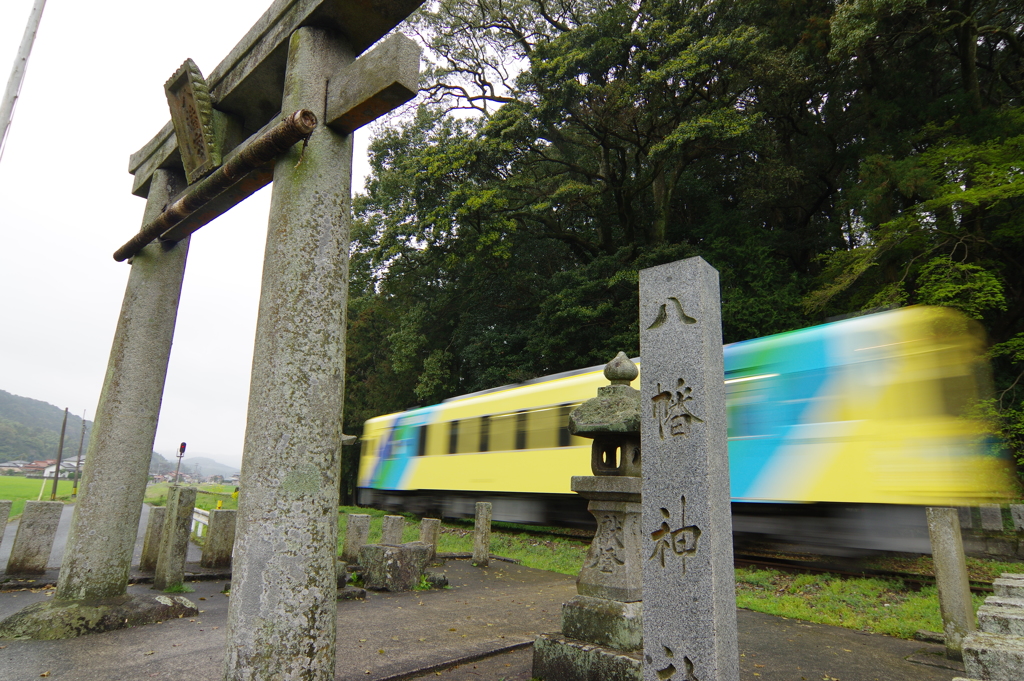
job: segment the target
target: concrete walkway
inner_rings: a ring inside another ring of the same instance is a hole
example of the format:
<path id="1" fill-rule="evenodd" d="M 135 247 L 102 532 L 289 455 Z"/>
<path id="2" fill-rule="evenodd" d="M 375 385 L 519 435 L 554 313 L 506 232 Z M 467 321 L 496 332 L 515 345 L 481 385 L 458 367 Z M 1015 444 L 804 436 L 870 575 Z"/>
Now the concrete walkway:
<path id="1" fill-rule="evenodd" d="M 467 560 L 448 560 L 444 568 L 451 583 L 451 589 L 399 594 L 371 593 L 366 601 L 340 601 L 338 605 L 338 661 L 335 679 L 378 681 L 426 677 L 448 681 L 527 681 L 530 677 L 530 645 L 536 633 L 558 631 L 561 604 L 575 594 L 574 578 L 495 561 L 486 569 L 473 568 Z M 198 617 L 63 641 L 0 641 L 0 680 L 13 681 L 36 679 L 48 672 L 48 679 L 74 681 L 160 679 L 220 681 L 228 596 L 222 593 L 224 581 L 191 582 L 194 593 L 188 595 L 204 612 Z M 791 620 L 739 610 L 741 680 L 748 681 L 905 681 L 948 681 L 963 673 L 911 661 L 917 659 L 941 662 L 941 647 Z M 52 590 L 0 592 L 0 618 L 33 602 L 49 598 Z M 135 595 L 156 595 L 146 585 L 129 587 Z"/>

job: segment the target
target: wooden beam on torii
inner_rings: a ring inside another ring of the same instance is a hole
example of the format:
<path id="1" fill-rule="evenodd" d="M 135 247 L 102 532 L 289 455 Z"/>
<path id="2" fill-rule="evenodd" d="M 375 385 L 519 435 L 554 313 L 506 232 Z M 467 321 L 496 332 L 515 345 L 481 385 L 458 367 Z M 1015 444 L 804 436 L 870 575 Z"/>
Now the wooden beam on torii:
<path id="1" fill-rule="evenodd" d="M 337 31 L 347 37 L 357 55 L 406 17 L 422 0 L 342 2 L 338 0 L 277 1 L 207 79 L 214 117 L 213 125 L 226 161 L 265 136 L 282 121 L 281 100 L 289 34 L 299 27 L 312 26 Z M 418 87 L 420 46 L 398 32 L 335 73 L 328 83 L 327 125 L 338 132 L 347 134 L 414 98 Z M 251 169 L 156 236 L 166 241 L 177 241 L 194 232 L 272 181 L 273 160 Z M 169 121 L 153 139 L 130 157 L 129 170 L 135 177 L 132 192 L 140 197 L 148 196 L 151 178 L 157 169 L 184 172 L 184 166 L 173 124 Z M 194 184 L 174 197 L 171 204 L 177 204 L 196 188 Z M 132 256 L 123 246 L 114 257 L 120 261 Z M 254 55 L 263 55 L 263 60 L 256 61 Z"/>
<path id="2" fill-rule="evenodd" d="M 338 31 L 347 39 L 356 55 L 360 55 L 422 4 L 423 0 L 276 0 L 229 54 L 207 77 L 214 108 L 232 118 L 226 123 L 229 148 L 260 130 L 280 114 L 289 36 L 299 27 L 309 26 Z M 168 121 L 156 135 L 130 158 L 129 172 L 135 176 L 132 193 L 141 197 L 148 196 L 149 184 L 155 169 L 182 170 L 173 125 Z"/>

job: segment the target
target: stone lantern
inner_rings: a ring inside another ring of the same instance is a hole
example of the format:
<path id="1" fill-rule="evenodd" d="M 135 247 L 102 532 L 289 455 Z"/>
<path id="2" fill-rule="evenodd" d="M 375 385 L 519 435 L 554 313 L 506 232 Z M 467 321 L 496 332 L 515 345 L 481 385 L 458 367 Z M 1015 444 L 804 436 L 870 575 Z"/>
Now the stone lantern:
<path id="1" fill-rule="evenodd" d="M 629 385 L 639 374 L 637 366 L 621 351 L 604 369 L 604 375 L 612 384 L 598 389 L 598 397 L 590 399 L 571 412 L 569 418 L 569 431 L 574 435 L 593 439 L 591 465 L 594 476 L 616 476 L 641 477 L 640 438 L 640 393 Z M 586 479 L 587 476 L 574 476 L 573 481 Z"/>
<path id="2" fill-rule="evenodd" d="M 563 605 L 561 634 L 541 634 L 535 644 L 533 676 L 551 681 L 596 678 L 640 679 L 643 673 L 639 653 L 642 648 L 641 494 L 640 393 L 628 384 L 638 376 L 638 368 L 621 351 L 605 368 L 604 375 L 612 384 L 598 389 L 598 396 L 585 402 L 569 415 L 569 431 L 574 435 L 593 439 L 591 463 L 593 476 L 572 476 L 571 489 L 590 501 L 587 508 L 597 521 L 596 533 L 577 580 L 578 595 Z"/>

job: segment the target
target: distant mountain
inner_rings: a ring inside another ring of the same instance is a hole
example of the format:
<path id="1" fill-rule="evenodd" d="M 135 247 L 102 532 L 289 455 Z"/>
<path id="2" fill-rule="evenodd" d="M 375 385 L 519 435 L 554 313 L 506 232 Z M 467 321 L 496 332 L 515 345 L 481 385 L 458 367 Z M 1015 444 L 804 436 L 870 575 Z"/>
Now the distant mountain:
<path id="1" fill-rule="evenodd" d="M 0 462 L 23 460 L 31 461 L 56 458 L 64 409 L 36 399 L 19 396 L 0 390 Z M 77 456 L 82 424 L 81 417 L 69 412 L 64 444 L 63 457 L 68 458 Z M 83 456 L 88 446 L 92 422 L 86 421 L 87 428 L 83 450 Z"/>
<path id="2" fill-rule="evenodd" d="M 0 390 L 0 463 L 16 460 L 25 460 L 29 461 L 54 459 L 57 455 L 61 425 L 64 414 L 63 409 L 40 400 L 19 396 Z M 82 424 L 82 418 L 69 412 L 62 457 L 67 461 L 77 457 Z M 169 472 L 173 472 L 174 466 L 153 451 L 150 467 L 150 473 Z M 86 419 L 86 432 L 82 449 L 83 457 L 88 448 L 93 422 Z"/>
<path id="3" fill-rule="evenodd" d="M 191 474 L 198 472 L 199 475 L 206 477 L 214 475 L 220 475 L 227 478 L 234 474 L 240 473 L 239 468 L 222 464 L 206 456 L 194 456 L 183 458 L 179 472 Z M 175 457 L 169 457 L 171 465 L 171 474 L 177 461 Z"/>

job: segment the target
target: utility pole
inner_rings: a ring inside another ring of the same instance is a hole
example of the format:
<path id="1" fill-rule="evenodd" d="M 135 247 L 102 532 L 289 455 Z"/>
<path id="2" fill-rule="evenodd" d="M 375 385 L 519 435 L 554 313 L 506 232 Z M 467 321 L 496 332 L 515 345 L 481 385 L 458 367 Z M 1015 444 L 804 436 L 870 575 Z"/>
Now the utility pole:
<path id="1" fill-rule="evenodd" d="M 76 498 L 77 494 L 81 457 L 83 448 L 85 431 L 86 431 L 86 418 L 87 410 L 83 411 L 81 434 L 80 437 L 80 442 L 76 464 L 71 498 Z"/>
<path id="2" fill-rule="evenodd" d="M 0 158 L 2 158 L 5 143 L 25 74 L 28 60 L 41 19 L 46 0 L 35 0 L 7 86 L 3 99 L 0 103 Z"/>
<path id="3" fill-rule="evenodd" d="M 65 409 L 60 437 L 57 460 L 54 473 L 54 480 L 50 500 L 55 502 L 62 457 L 62 453 L 68 414 L 68 408 Z"/>

